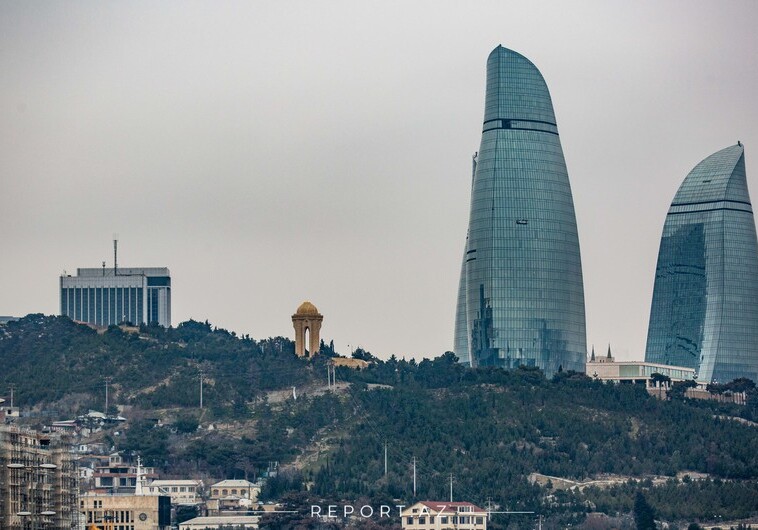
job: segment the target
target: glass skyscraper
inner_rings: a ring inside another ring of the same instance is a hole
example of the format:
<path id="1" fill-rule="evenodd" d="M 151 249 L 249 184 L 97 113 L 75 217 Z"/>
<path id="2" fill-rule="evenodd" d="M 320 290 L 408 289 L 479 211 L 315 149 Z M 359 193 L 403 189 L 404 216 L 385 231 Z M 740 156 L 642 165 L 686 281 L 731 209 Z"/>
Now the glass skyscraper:
<path id="1" fill-rule="evenodd" d="M 645 356 L 646 361 L 693 368 L 697 371 L 699 381 L 724 383 L 740 377 L 746 377 L 758 382 L 758 243 L 752 209 L 747 187 L 743 146 L 738 143 L 715 153 L 699 163 L 686 177 L 676 194 L 666 217 L 658 257 Z"/>
<path id="2" fill-rule="evenodd" d="M 461 362 L 476 366 L 496 366 L 512 368 L 522 365 L 539 367 L 549 376 L 560 369 L 584 371 L 586 358 L 585 312 L 581 263 L 577 228 L 570 186 L 549 91 L 541 74 L 529 60 L 514 51 L 498 46 L 488 57 L 485 108 L 481 146 L 474 160 L 469 229 L 464 251 L 458 294 L 454 350 Z"/>

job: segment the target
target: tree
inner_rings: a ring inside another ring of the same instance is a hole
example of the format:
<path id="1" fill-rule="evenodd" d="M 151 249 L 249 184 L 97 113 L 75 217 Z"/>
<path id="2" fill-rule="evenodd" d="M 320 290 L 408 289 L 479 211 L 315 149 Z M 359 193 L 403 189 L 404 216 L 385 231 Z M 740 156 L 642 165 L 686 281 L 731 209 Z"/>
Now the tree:
<path id="1" fill-rule="evenodd" d="M 195 414 L 180 414 L 174 423 L 174 427 L 181 433 L 191 433 L 197 430 L 199 425 L 199 421 Z"/>
<path id="2" fill-rule="evenodd" d="M 376 362 L 377 358 L 367 351 L 360 347 L 357 347 L 352 353 L 352 358 L 356 359 L 363 360 L 370 362 Z"/>
<path id="3" fill-rule="evenodd" d="M 668 386 L 671 382 L 671 378 L 665 375 L 655 372 L 657 373 L 652 373 L 650 378 L 651 382 L 657 386 L 661 383 L 661 386 Z"/>
<path id="4" fill-rule="evenodd" d="M 686 381 L 680 381 L 673 383 L 667 394 L 670 399 L 684 399 L 685 394 L 688 388 L 693 388 L 697 387 L 697 383 L 691 379 Z"/>
<path id="5" fill-rule="evenodd" d="M 756 385 L 751 379 L 745 378 L 738 378 L 726 384 L 728 389 L 734 392 L 748 392 L 755 389 Z"/>
<path id="6" fill-rule="evenodd" d="M 653 509 L 649 504 L 641 491 L 638 491 L 636 495 L 633 509 L 635 524 L 637 530 L 655 530 L 656 528 Z"/>

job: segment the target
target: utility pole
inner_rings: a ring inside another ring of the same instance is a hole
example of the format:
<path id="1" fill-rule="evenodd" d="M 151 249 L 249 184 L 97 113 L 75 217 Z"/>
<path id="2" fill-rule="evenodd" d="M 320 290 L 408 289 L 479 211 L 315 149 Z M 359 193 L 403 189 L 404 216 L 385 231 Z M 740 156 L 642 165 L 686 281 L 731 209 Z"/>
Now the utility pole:
<path id="1" fill-rule="evenodd" d="M 453 475 L 451 472 L 450 477 L 450 501 L 452 504 L 453 500 Z"/>
<path id="2" fill-rule="evenodd" d="M 387 443 L 385 440 L 384 447 L 384 473 L 385 477 L 387 476 L 388 472 L 388 468 L 387 449 Z"/>
<path id="3" fill-rule="evenodd" d="M 199 375 L 200 379 L 200 408 L 202 411 L 203 407 L 203 388 L 204 376 L 204 372 L 201 370 Z"/>
<path id="4" fill-rule="evenodd" d="M 108 412 L 109 402 L 109 397 L 108 388 L 109 384 L 112 380 L 112 377 L 106 377 L 104 378 L 105 382 L 105 413 L 107 417 Z"/>
<path id="5" fill-rule="evenodd" d="M 416 458 L 414 455 L 413 460 L 413 492 L 414 498 L 416 497 L 417 487 L 416 463 Z"/>
<path id="6" fill-rule="evenodd" d="M 10 389 L 10 404 L 11 410 L 14 406 L 14 396 L 15 384 L 11 384 L 9 385 Z"/>

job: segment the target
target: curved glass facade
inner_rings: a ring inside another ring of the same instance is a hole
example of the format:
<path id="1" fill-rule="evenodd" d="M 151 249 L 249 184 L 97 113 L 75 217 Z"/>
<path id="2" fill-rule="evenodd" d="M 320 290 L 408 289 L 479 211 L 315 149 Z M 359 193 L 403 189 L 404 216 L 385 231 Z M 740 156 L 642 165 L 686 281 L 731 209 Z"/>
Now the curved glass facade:
<path id="1" fill-rule="evenodd" d="M 473 366 L 498 366 L 510 368 L 522 365 L 540 367 L 549 376 L 560 369 L 584 371 L 586 358 L 585 316 L 582 274 L 577 228 L 568 176 L 549 92 L 542 75 L 530 61 L 518 53 L 499 46 L 490 55 L 487 62 L 487 85 L 482 140 L 474 170 L 469 227 L 460 280 L 454 349 L 460 360 Z"/>
<path id="2" fill-rule="evenodd" d="M 666 217 L 658 256 L 645 357 L 645 361 L 693 368 L 697 370 L 699 381 L 724 383 L 740 377 L 746 377 L 758 382 L 758 243 L 752 209 L 747 187 L 743 146 L 739 144 L 719 151 L 699 163 L 687 176 L 676 194 Z"/>

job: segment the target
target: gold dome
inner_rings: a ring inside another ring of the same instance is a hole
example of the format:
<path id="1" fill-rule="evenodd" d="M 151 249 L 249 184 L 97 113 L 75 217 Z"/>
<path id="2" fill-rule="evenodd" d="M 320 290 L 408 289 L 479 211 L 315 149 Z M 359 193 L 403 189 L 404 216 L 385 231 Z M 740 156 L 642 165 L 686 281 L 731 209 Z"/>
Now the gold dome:
<path id="1" fill-rule="evenodd" d="M 308 301 L 304 301 L 298 308 L 296 312 L 297 315 L 318 315 L 319 313 L 316 307 L 312 303 Z"/>

